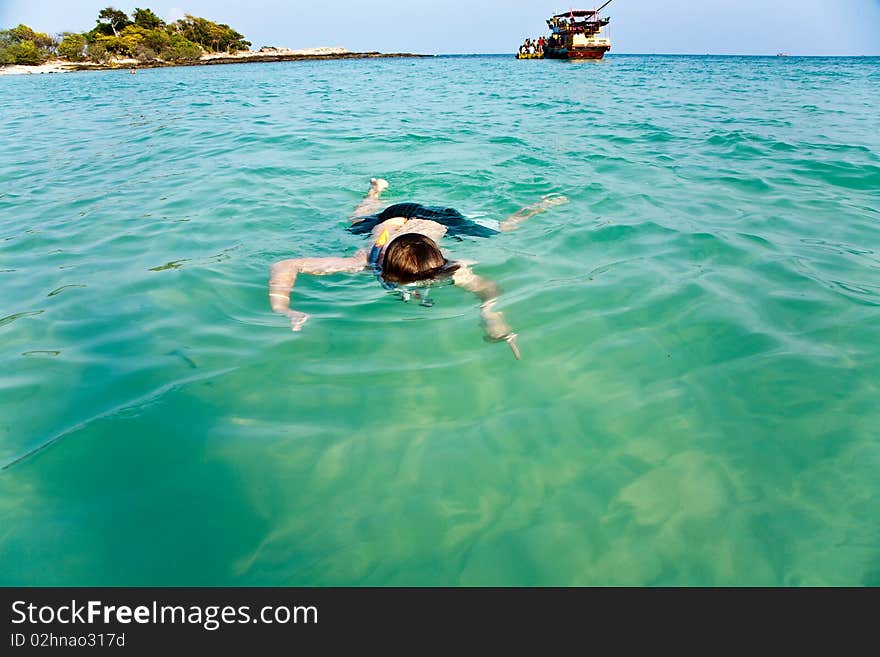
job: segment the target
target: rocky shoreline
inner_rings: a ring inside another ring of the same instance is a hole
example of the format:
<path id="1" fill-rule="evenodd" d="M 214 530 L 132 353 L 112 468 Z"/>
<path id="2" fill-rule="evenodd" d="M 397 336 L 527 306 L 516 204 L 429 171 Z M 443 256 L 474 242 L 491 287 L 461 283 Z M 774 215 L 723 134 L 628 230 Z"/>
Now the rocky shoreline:
<path id="1" fill-rule="evenodd" d="M 56 60 L 41 65 L 31 66 L 14 65 L 0 67 L 0 74 L 19 74 L 52 73 L 78 71 L 161 68 L 170 67 L 220 65 L 251 63 L 266 63 L 288 61 L 309 61 L 351 59 L 408 58 L 428 58 L 434 55 L 407 53 L 351 52 L 340 49 L 315 49 L 311 52 L 273 49 L 265 49 L 255 52 L 240 53 L 233 55 L 208 55 L 195 60 L 173 61 L 155 61 L 141 62 L 134 60 L 119 60 L 102 64 Z"/>
<path id="2" fill-rule="evenodd" d="M 188 66 L 223 65 L 227 64 L 260 63 L 287 61 L 320 60 L 355 59 L 398 58 L 415 58 L 432 57 L 432 55 L 423 55 L 407 53 L 384 53 L 376 52 L 356 53 L 350 52 L 348 53 L 326 54 L 263 54 L 244 57 L 233 56 L 204 58 L 197 60 L 173 62 L 148 62 L 126 65 L 75 68 L 75 70 L 95 70 L 121 68 L 154 68 Z"/>

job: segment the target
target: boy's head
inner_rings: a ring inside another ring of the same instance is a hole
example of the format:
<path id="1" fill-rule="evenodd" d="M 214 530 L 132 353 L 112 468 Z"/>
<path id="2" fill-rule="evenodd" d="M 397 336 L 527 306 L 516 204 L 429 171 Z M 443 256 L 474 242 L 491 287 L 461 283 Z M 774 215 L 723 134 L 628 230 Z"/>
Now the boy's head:
<path id="1" fill-rule="evenodd" d="M 455 271 L 459 267 L 451 264 L 443 255 L 438 246 L 432 239 L 420 234 L 408 233 L 394 239 L 386 248 L 382 266 L 382 277 L 385 281 L 401 284 L 406 284 L 434 278 L 440 275 L 449 274 Z"/>

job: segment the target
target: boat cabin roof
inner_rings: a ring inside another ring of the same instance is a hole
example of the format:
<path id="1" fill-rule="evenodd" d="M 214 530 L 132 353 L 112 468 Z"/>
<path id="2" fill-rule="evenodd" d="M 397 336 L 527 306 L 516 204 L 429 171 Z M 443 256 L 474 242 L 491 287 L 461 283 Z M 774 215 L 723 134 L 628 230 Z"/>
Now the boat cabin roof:
<path id="1" fill-rule="evenodd" d="M 594 10 L 571 10 L 571 11 L 555 15 L 551 18 L 560 18 L 583 17 L 588 17 L 596 15 L 598 13 Z"/>

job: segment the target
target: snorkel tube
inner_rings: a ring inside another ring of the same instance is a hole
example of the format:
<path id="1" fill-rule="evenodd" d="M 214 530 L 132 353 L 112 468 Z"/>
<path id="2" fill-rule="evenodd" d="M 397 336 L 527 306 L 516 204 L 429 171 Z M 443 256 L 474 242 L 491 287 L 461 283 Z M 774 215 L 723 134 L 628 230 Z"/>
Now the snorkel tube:
<path id="1" fill-rule="evenodd" d="M 383 248 L 387 243 L 389 239 L 389 234 L 387 228 L 382 231 L 382 232 L 371 249 L 369 256 L 369 262 L 370 266 L 377 270 L 380 269 L 378 262 Z"/>

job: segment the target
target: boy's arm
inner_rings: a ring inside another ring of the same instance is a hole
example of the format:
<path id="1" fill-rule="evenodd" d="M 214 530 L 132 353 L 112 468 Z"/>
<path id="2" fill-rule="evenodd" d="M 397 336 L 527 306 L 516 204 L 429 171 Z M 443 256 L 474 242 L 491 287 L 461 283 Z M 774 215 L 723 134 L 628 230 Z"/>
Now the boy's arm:
<path id="1" fill-rule="evenodd" d="M 503 232 L 509 232 L 517 229 L 522 222 L 555 206 L 564 204 L 569 202 L 568 198 L 559 194 L 545 195 L 541 201 L 526 207 L 518 211 L 500 223 L 500 230 Z"/>
<path id="2" fill-rule="evenodd" d="M 354 273 L 362 270 L 367 266 L 366 253 L 360 252 L 354 256 L 347 258 L 337 257 L 315 258 L 302 258 L 279 261 L 272 266 L 269 284 L 269 301 L 274 312 L 287 316 L 290 320 L 292 331 L 301 331 L 302 325 L 310 318 L 307 314 L 290 308 L 290 294 L 294 286 L 297 275 L 303 273 L 314 275 L 325 275 L 337 273 Z"/>
<path id="3" fill-rule="evenodd" d="M 371 186 L 366 196 L 355 209 L 350 217 L 352 221 L 359 217 L 379 212 L 382 205 L 380 198 L 382 192 L 389 187 L 389 183 L 385 180 L 381 178 L 371 178 Z"/>
<path id="4" fill-rule="evenodd" d="M 504 341 L 508 343 L 516 359 L 520 361 L 521 355 L 516 343 L 516 335 L 507 323 L 501 311 L 494 310 L 495 303 L 500 293 L 500 289 L 496 283 L 476 275 L 466 266 L 462 266 L 453 276 L 454 283 L 477 296 L 482 302 L 480 308 L 480 315 L 486 339 L 493 341 Z"/>

